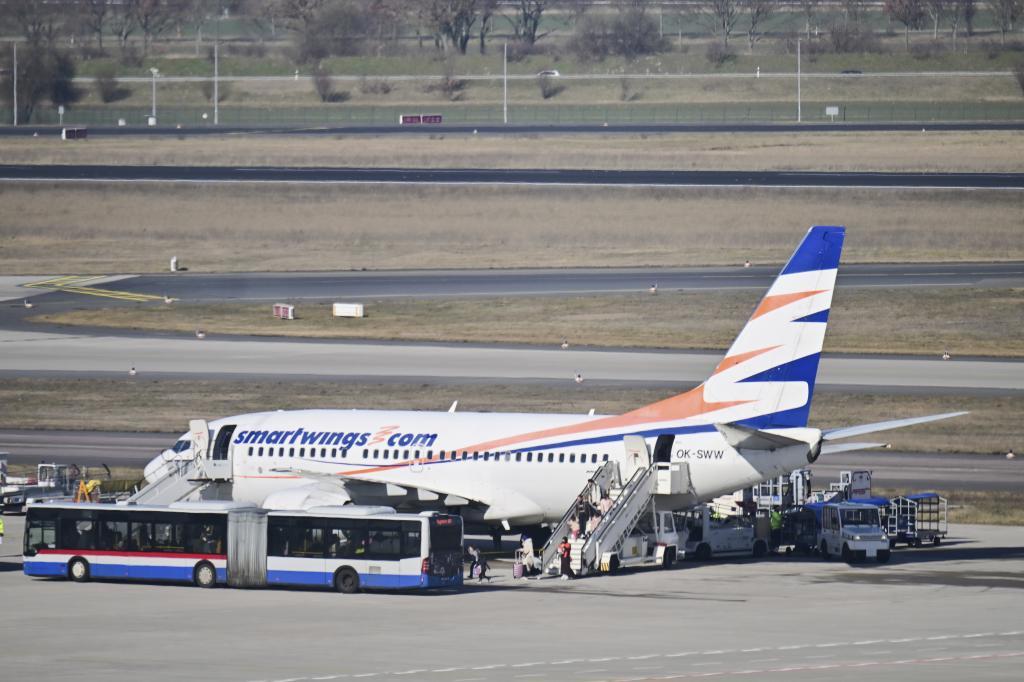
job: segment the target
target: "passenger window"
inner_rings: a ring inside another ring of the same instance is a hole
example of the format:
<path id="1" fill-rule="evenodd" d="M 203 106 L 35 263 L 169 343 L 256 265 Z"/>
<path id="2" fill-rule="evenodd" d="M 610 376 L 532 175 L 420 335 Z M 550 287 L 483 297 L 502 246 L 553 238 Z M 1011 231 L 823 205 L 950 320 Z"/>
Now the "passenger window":
<path id="1" fill-rule="evenodd" d="M 569 458 L 569 462 L 571 463 L 575 463 L 575 454 L 570 454 Z"/>
<path id="2" fill-rule="evenodd" d="M 367 449 L 363 449 L 362 453 L 362 457 L 363 459 L 367 459 L 368 457 L 368 451 Z"/>
<path id="3" fill-rule="evenodd" d="M 383 450 L 382 458 L 384 459 L 388 459 L 389 457 L 389 451 L 390 450 L 387 449 Z M 396 452 L 396 459 L 397 457 L 397 450 Z"/>
<path id="4" fill-rule="evenodd" d="M 604 453 L 602 460 L 603 462 L 607 462 L 609 459 L 609 455 L 605 454 Z"/>
<path id="5" fill-rule="evenodd" d="M 563 453 L 559 453 L 558 459 L 559 463 L 564 463 L 565 459 L 565 454 Z"/>
<path id="6" fill-rule="evenodd" d="M 527 462 L 531 462 L 533 461 L 532 458 L 533 453 L 528 451 L 526 460 Z"/>
<path id="7" fill-rule="evenodd" d="M 258 448 L 257 455 L 258 457 L 262 457 L 264 453 L 264 449 L 262 446 Z"/>
<path id="8" fill-rule="evenodd" d="M 548 453 L 548 463 L 553 463 L 554 461 L 554 453 Z"/>
<path id="9" fill-rule="evenodd" d="M 598 459 L 598 455 L 595 453 L 596 454 L 592 454 L 591 461 L 591 463 L 597 463 Z"/>
<path id="10" fill-rule="evenodd" d="M 300 448 L 299 451 L 299 455 L 300 457 L 304 457 L 305 455 L 305 448 Z"/>
<path id="11" fill-rule="evenodd" d="M 295 448 L 291 447 L 293 448 L 289 448 L 289 457 L 294 457 L 295 455 Z"/>
<path id="12" fill-rule="evenodd" d="M 379 450 L 375 449 L 373 451 L 373 457 L 374 459 L 378 459 L 379 457 Z"/>
<path id="13" fill-rule="evenodd" d="M 490 452 L 484 452 L 483 459 L 485 461 L 489 461 Z"/>
<path id="14" fill-rule="evenodd" d="M 516 453 L 515 456 L 515 460 L 516 462 L 520 462 L 521 460 L 521 453 Z"/>

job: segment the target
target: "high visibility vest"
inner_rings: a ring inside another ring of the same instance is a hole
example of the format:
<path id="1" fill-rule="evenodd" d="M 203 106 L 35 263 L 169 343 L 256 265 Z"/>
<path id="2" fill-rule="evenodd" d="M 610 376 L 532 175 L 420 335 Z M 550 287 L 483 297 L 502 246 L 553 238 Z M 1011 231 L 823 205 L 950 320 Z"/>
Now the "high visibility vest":
<path id="1" fill-rule="evenodd" d="M 4 535 L 5 530 L 4 529 L 4 523 L 2 518 L 0 518 L 0 536 Z"/>

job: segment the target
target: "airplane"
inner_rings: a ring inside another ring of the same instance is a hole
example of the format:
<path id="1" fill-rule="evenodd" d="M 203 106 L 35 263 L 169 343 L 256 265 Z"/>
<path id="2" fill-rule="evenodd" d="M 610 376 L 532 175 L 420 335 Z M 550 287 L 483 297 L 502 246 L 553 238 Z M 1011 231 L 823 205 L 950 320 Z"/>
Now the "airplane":
<path id="1" fill-rule="evenodd" d="M 624 443 L 642 437 L 657 462 L 685 462 L 689 472 L 689 489 L 658 504 L 680 510 L 811 464 L 822 454 L 880 446 L 884 443 L 840 442 L 847 438 L 966 414 L 956 412 L 826 430 L 808 427 L 808 417 L 845 235 L 845 227 L 811 227 L 709 378 L 695 388 L 619 415 L 594 415 L 459 412 L 454 403 L 448 412 L 315 409 L 253 413 L 203 422 L 145 467 L 148 480 L 159 478 L 173 460 L 192 458 L 193 442 L 206 441 L 203 452 L 230 467 L 230 497 L 275 509 L 302 509 L 326 505 L 354 504 L 385 505 L 409 510 L 456 509 L 468 525 L 492 530 L 529 530 L 558 521 L 599 466 L 614 460 L 628 473 L 643 465 Z"/>

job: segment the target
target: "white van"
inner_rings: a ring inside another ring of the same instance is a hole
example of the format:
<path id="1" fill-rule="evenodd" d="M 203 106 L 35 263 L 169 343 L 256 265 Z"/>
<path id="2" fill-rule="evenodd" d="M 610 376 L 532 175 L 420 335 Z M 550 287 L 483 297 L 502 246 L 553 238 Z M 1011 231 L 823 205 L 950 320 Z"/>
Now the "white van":
<path id="1" fill-rule="evenodd" d="M 843 502 L 822 504 L 818 540 L 818 547 L 822 557 L 827 560 L 837 555 L 847 562 L 873 558 L 879 563 L 886 563 L 890 557 L 889 538 L 881 527 L 878 507 L 868 504 Z"/>

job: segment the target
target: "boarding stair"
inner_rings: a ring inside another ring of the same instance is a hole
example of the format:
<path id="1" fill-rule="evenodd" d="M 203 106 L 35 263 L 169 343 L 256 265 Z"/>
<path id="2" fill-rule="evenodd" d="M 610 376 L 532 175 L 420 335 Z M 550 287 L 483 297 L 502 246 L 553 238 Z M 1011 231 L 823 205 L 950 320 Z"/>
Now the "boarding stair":
<path id="1" fill-rule="evenodd" d="M 634 530 L 645 514 L 652 513 L 655 497 L 659 495 L 672 496 L 692 492 L 687 464 L 683 462 L 670 462 L 666 456 L 652 458 L 644 437 L 631 435 L 624 438 L 625 457 L 620 461 L 609 461 L 595 474 L 580 493 L 583 498 L 596 504 L 604 492 L 613 503 L 589 534 L 582 528 L 580 537 L 572 539 L 570 556 L 572 569 L 578 575 L 584 575 L 599 570 L 602 555 L 619 553 L 625 540 Z M 544 573 L 555 574 L 559 572 L 558 547 L 563 536 L 569 535 L 570 524 L 575 517 L 576 505 L 575 499 L 555 528 L 542 551 L 542 565 Z M 669 436 L 655 448 L 670 450 L 673 438 Z M 622 484 L 625 475 L 629 479 Z"/>
<path id="2" fill-rule="evenodd" d="M 601 556 L 607 552 L 618 553 L 624 540 L 633 530 L 643 515 L 650 512 L 653 499 L 656 493 L 658 465 L 652 463 L 649 467 L 637 470 L 621 490 L 611 490 L 609 495 L 614 503 L 582 545 L 578 562 L 574 561 L 573 566 L 578 575 L 585 575 L 598 569 Z"/>
<path id="3" fill-rule="evenodd" d="M 210 483 L 208 479 L 199 477 L 199 468 L 194 460 L 190 459 L 171 460 L 166 463 L 166 471 L 161 477 L 138 490 L 126 501 L 127 504 L 166 505 L 182 500 Z"/>
<path id="4" fill-rule="evenodd" d="M 558 547 L 561 542 L 561 538 L 570 535 L 570 524 L 575 516 L 577 496 L 559 522 L 552 529 L 551 535 L 541 551 L 541 564 L 544 572 L 558 573 L 560 561 L 558 555 Z M 593 502 L 599 500 L 602 491 L 612 491 L 619 483 L 619 468 L 617 463 L 609 461 L 603 464 L 590 479 L 578 495 Z M 582 538 L 571 541 L 571 545 L 582 547 Z M 573 565 L 577 565 L 574 560 Z"/>

